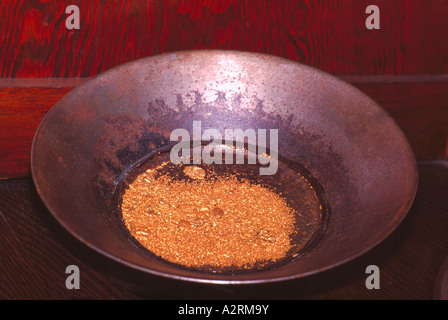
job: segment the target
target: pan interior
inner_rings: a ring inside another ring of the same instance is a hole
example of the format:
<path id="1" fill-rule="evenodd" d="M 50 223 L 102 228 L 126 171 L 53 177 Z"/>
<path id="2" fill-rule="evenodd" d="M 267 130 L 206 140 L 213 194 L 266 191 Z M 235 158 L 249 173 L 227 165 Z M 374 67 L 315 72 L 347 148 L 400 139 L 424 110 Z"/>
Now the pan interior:
<path id="1" fill-rule="evenodd" d="M 306 277 L 343 264 L 368 251 L 392 233 L 408 212 L 416 193 L 418 174 L 412 149 L 398 126 L 380 106 L 360 91 L 341 80 L 299 63 L 271 56 L 244 52 L 214 51 L 194 51 L 173 53 L 134 61 L 99 75 L 71 91 L 47 113 L 35 135 L 31 155 L 31 169 L 38 194 L 57 221 L 84 244 L 119 263 L 154 275 L 189 281 L 232 284 L 268 282 Z M 187 166 L 198 166 L 206 173 L 243 176 L 257 186 L 262 185 L 284 199 L 288 207 L 303 215 L 307 198 L 313 203 L 315 211 L 309 210 L 310 221 L 320 221 L 311 230 L 305 229 L 306 223 L 298 224 L 295 230 L 306 232 L 306 239 L 296 239 L 298 245 L 281 259 L 245 268 L 218 268 L 205 265 L 189 267 L 164 260 L 140 244 L 125 225 L 120 208 L 121 197 L 139 173 L 158 166 L 170 151 L 171 134 L 178 129 L 184 129 L 192 139 L 200 140 L 210 128 L 224 136 L 227 129 L 278 132 L 279 169 L 275 175 L 259 176 L 259 164 L 226 166 L 201 164 L 167 167 L 159 172 L 162 177 L 171 177 L 175 183 L 195 183 L 183 173 Z M 203 136 L 195 138 L 195 121 L 201 124 L 198 132 Z"/>
<path id="2" fill-rule="evenodd" d="M 120 175 L 116 195 L 116 212 L 123 230 L 133 243 L 151 257 L 180 268 L 203 273 L 235 274 L 273 269 L 300 257 L 308 252 L 320 239 L 325 230 L 330 209 L 322 186 L 304 167 L 297 163 L 278 156 L 278 166 L 275 174 L 261 175 L 259 170 L 267 165 L 248 160 L 257 158 L 249 144 L 240 149 L 224 144 L 220 146 L 222 163 L 204 163 L 204 148 L 208 148 L 202 141 L 198 147 L 191 141 L 190 148 L 180 163 L 173 163 L 170 158 L 173 145 L 152 152 L 126 168 Z M 290 216 L 290 225 L 287 229 L 286 211 Z M 194 154 L 201 154 L 201 159 L 195 163 Z M 239 155 L 244 163 L 236 161 Z M 268 149 L 266 157 L 271 157 Z"/>

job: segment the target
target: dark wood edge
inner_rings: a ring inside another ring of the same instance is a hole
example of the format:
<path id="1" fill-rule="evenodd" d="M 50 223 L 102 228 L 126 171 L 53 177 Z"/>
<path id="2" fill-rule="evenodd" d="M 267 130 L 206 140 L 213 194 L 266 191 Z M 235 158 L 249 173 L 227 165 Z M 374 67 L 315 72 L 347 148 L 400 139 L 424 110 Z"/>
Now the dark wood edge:
<path id="1" fill-rule="evenodd" d="M 361 90 L 383 106 L 396 121 L 408 138 L 414 150 L 417 160 L 448 159 L 448 73 L 439 75 L 381 76 L 339 76 L 340 79 L 349 83 Z M 0 118 L 5 126 L 3 140 L 0 134 L 0 153 L 6 152 L 5 157 L 0 160 L 0 179 L 8 179 L 29 176 L 29 148 L 35 130 L 45 114 L 57 100 L 72 89 L 88 81 L 91 78 L 20 78 L 12 79 L 0 78 L 0 90 L 6 100 L 0 101 Z M 19 136 L 15 124 L 20 124 L 22 120 L 24 133 Z"/>
<path id="2" fill-rule="evenodd" d="M 0 78 L 0 88 L 35 88 L 46 87 L 44 88 L 76 87 L 90 79 L 88 78 Z"/>

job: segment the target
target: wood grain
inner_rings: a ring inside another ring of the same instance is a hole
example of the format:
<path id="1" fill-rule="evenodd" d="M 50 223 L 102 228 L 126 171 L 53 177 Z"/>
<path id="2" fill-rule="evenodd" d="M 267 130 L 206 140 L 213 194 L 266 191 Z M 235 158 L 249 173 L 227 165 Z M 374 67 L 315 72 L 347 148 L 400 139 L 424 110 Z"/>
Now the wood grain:
<path id="1" fill-rule="evenodd" d="M 26 176 L 30 174 L 30 157 L 32 141 L 35 133 L 40 123 L 48 111 L 60 98 L 71 90 L 71 88 L 0 88 L 0 177 L 2 178 Z"/>
<path id="2" fill-rule="evenodd" d="M 18 0 L 0 2 L 0 78 L 45 77 L 90 77 L 125 62 L 152 55 L 171 51 L 199 49 L 226 49 L 252 51 L 273 54 L 305 63 L 337 75 L 399 75 L 448 73 L 448 1 L 432 0 L 285 0 L 268 1 L 262 0 L 195 0 L 112 1 L 64 0 L 55 1 L 37 0 Z M 366 7 L 371 4 L 378 5 L 381 15 L 381 30 L 369 30 L 365 27 Z M 80 29 L 66 30 L 65 21 L 69 15 L 65 13 L 65 8 L 72 3 L 80 8 Z"/>
<path id="3" fill-rule="evenodd" d="M 444 158 L 448 156 L 448 76 L 414 77 L 363 77 L 344 77 L 343 79 L 351 83 L 379 103 L 394 119 L 406 135 L 418 160 L 424 160 Z M 8 178 L 27 177 L 30 173 L 30 150 L 35 131 L 48 110 L 61 98 L 74 87 L 66 87 L 62 85 L 72 85 L 82 83 L 88 79 L 56 79 L 29 80 L 22 81 L 10 79 L 0 81 L 0 178 Z M 8 84 L 19 86 L 14 88 L 4 87 Z M 35 85 L 40 83 L 40 87 L 29 87 Z"/>
<path id="4" fill-rule="evenodd" d="M 70 235 L 48 214 L 34 189 L 31 181 L 26 182 L 22 181 L 6 180 L 0 186 L 0 254 L 2 258 L 0 263 L 1 281 L 0 299 L 18 299 L 22 300 L 33 299 L 86 299 L 98 297 L 108 297 L 123 298 L 122 293 L 117 289 L 109 286 L 109 281 L 104 270 L 99 265 L 96 271 L 85 263 L 89 261 L 93 262 L 96 256 L 92 252 L 81 247 L 75 238 Z M 80 268 L 81 280 L 82 285 L 80 290 L 68 290 L 65 285 L 65 280 L 68 275 L 65 271 L 68 265 L 76 265 Z M 80 260 L 81 256 L 85 261 Z"/>
<path id="5" fill-rule="evenodd" d="M 401 77 L 397 79 L 389 78 L 389 80 L 383 79 L 379 81 L 374 77 L 371 82 L 366 79 L 356 77 L 344 78 L 372 98 L 384 108 L 397 123 L 404 133 L 409 141 L 418 160 L 428 160 L 442 158 L 446 158 L 448 154 L 448 77 L 432 78 L 439 81 L 432 81 L 428 78 L 418 76 L 405 78 Z"/>
<path id="6" fill-rule="evenodd" d="M 448 252 L 448 209 L 446 200 L 448 172 L 447 161 L 420 163 L 419 187 L 415 201 L 407 216 L 394 233 L 377 246 L 357 259 L 329 271 L 306 278 L 269 284 L 229 286 L 223 285 L 200 284 L 171 280 L 142 273 L 111 260 L 79 242 L 57 223 L 41 202 L 30 179 L 0 181 L 0 278 L 0 299 L 228 299 L 285 299 L 361 299 L 428 300 L 432 299 L 438 271 Z M 80 268 L 80 290 L 67 290 L 65 286 L 65 267 L 74 264 Z M 368 290 L 365 285 L 367 265 L 373 265 L 380 267 L 380 290 Z"/>

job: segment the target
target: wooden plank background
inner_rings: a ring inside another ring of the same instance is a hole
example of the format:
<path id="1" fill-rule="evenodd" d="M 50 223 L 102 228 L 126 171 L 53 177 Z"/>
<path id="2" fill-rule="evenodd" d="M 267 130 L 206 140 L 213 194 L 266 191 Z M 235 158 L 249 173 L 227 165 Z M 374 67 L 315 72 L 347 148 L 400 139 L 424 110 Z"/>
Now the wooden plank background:
<path id="1" fill-rule="evenodd" d="M 276 1 L 256 0 L 162 0 L 144 1 L 140 0 L 118 1 L 63 0 L 53 1 L 41 0 L 13 1 L 3 0 L 0 6 L 0 78 L 20 77 L 90 77 L 127 61 L 164 52 L 193 49 L 234 49 L 267 53 L 285 57 L 311 65 L 333 74 L 342 75 L 396 75 L 448 73 L 448 0 L 280 0 Z M 366 7 L 373 4 L 381 9 L 381 30 L 369 30 L 365 27 Z M 80 8 L 80 30 L 67 30 L 65 8 L 72 3 Z"/>
<path id="2" fill-rule="evenodd" d="M 406 134 L 418 159 L 434 159 L 448 156 L 448 0 L 244 0 L 176 0 L 130 1 L 46 0 L 0 0 L 0 178 L 29 177 L 29 155 L 33 136 L 41 120 L 54 103 L 75 86 L 77 79 L 86 79 L 120 64 L 143 57 L 179 50 L 210 49 L 229 49 L 266 53 L 284 57 L 310 65 L 346 79 L 369 95 L 383 106 L 397 122 Z M 369 30 L 365 27 L 366 7 L 372 4 L 378 5 L 381 15 L 381 30 Z M 66 6 L 76 4 L 80 10 L 80 30 L 66 30 L 65 21 L 69 14 L 65 13 Z M 75 79 L 71 84 L 63 79 Z"/>

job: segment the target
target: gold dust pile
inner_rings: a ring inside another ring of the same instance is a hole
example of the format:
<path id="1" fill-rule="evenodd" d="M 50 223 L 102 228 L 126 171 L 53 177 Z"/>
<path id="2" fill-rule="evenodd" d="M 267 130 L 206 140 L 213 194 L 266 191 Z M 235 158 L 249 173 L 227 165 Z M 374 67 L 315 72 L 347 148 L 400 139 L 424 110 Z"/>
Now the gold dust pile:
<path id="1" fill-rule="evenodd" d="M 124 223 L 134 238 L 142 245 L 156 255 L 170 262 L 188 267 L 199 268 L 203 267 L 247 269 L 252 268 L 255 264 L 259 266 L 283 258 L 291 247 L 290 236 L 294 231 L 294 211 L 281 196 L 267 188 L 244 179 L 237 179 L 236 175 L 219 176 L 209 179 L 206 175 L 214 175 L 198 166 L 184 166 L 183 173 L 191 179 L 175 179 L 169 175 L 158 175 L 157 170 L 167 164 L 165 163 L 154 169 L 149 169 L 138 176 L 125 191 L 122 198 L 121 208 Z"/>

